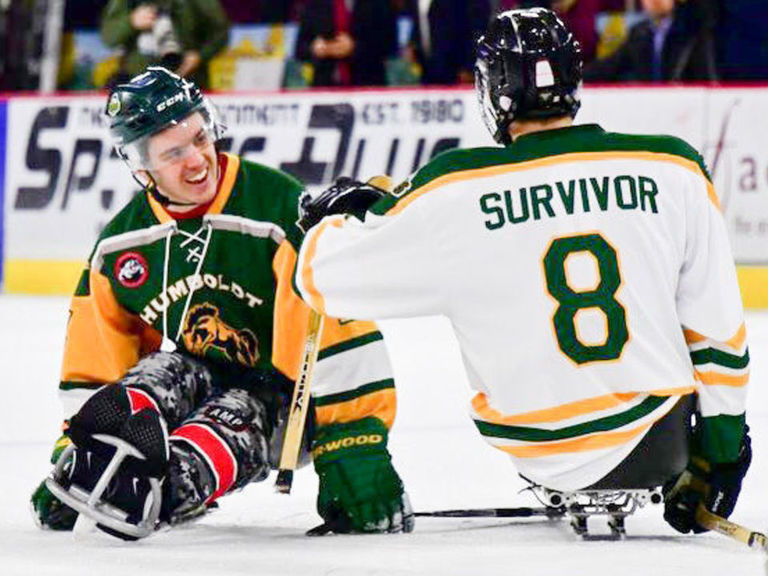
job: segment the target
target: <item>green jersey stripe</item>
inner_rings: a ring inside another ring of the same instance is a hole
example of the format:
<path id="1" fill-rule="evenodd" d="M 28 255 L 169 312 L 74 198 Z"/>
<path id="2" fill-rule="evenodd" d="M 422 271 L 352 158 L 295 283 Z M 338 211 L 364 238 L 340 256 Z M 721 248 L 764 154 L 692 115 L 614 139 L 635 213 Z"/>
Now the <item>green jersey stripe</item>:
<path id="1" fill-rule="evenodd" d="M 639 404 L 628 410 L 591 421 L 553 430 L 520 426 L 497 425 L 475 419 L 475 423 L 482 435 L 531 442 L 543 442 L 568 439 L 597 432 L 604 432 L 614 430 L 647 416 L 669 399 L 668 397 L 650 396 Z"/>
<path id="2" fill-rule="evenodd" d="M 82 272 L 75 291 L 75 296 L 84 297 L 90 295 L 90 272 L 88 268 L 84 268 Z"/>
<path id="3" fill-rule="evenodd" d="M 61 381 L 59 385 L 59 390 L 63 391 L 78 390 L 95 390 L 105 385 L 105 383 L 93 382 Z"/>
<path id="4" fill-rule="evenodd" d="M 733 369 L 745 369 L 749 364 L 750 359 L 748 348 L 742 356 L 735 355 L 713 348 L 708 348 L 699 350 L 690 353 L 691 358 L 694 365 L 700 365 L 710 363 Z"/>
<path id="5" fill-rule="evenodd" d="M 361 386 L 353 390 L 319 397 L 315 397 L 315 405 L 319 407 L 324 406 L 341 403 L 361 397 L 371 393 L 383 390 L 389 388 L 394 388 L 394 380 L 391 378 L 369 383 Z"/>
<path id="6" fill-rule="evenodd" d="M 322 360 L 349 350 L 361 347 L 368 344 L 376 341 L 383 340 L 383 336 L 378 331 L 367 334 L 328 347 L 320 351 L 318 355 L 318 360 Z"/>

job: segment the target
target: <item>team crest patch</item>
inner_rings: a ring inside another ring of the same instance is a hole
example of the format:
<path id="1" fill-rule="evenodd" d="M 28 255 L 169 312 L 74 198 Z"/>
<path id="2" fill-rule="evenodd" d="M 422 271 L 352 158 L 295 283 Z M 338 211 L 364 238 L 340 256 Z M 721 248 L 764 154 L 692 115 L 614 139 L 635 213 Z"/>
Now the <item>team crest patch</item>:
<path id="1" fill-rule="evenodd" d="M 149 275 L 149 269 L 147 261 L 141 254 L 134 252 L 128 252 L 121 255 L 115 263 L 114 274 L 120 284 L 128 288 L 137 288 L 145 283 Z"/>

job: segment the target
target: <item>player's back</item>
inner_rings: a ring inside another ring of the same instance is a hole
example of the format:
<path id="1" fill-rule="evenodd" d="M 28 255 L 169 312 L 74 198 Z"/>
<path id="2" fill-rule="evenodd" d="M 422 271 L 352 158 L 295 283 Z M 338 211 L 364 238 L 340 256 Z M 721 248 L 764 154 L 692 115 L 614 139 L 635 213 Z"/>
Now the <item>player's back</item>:
<path id="1" fill-rule="evenodd" d="M 481 432 L 496 446 L 521 459 L 520 471 L 553 487 L 573 488 L 596 480 L 627 455 L 651 424 L 671 409 L 680 395 L 694 392 L 694 375 L 678 308 L 688 306 L 687 282 L 681 285 L 681 271 L 708 250 L 710 257 L 731 261 L 727 243 L 696 247 L 705 226 L 723 226 L 716 209 L 717 199 L 697 152 L 678 139 L 610 134 L 593 125 L 530 134 L 505 149 L 479 149 L 450 152 L 416 175 L 409 191 L 387 214 L 419 209 L 434 259 L 426 272 L 433 275 L 433 288 L 457 333 L 471 385 L 480 392 L 473 402 L 473 415 Z M 699 310 L 697 329 L 724 341 L 734 334 L 719 332 L 719 319 L 708 320 Z M 741 310 L 733 310 L 734 323 Z"/>
<path id="2" fill-rule="evenodd" d="M 479 157 L 478 167 L 447 173 L 437 192 L 424 194 L 422 202 L 433 223 L 432 236 L 445 277 L 442 284 L 448 312 L 461 339 L 475 383 L 490 387 L 506 412 L 525 411 L 589 393 L 631 392 L 691 386 L 690 362 L 676 310 L 677 279 L 685 258 L 687 218 L 695 193 L 707 200 L 706 178 L 694 160 L 667 152 L 615 149 L 614 141 L 634 142 L 603 133 L 596 127 L 589 126 L 534 134 L 507 149 L 496 152 L 494 159 L 510 156 L 511 162 L 487 165 L 481 159 L 492 154 L 486 149 L 462 152 Z M 536 156 L 530 149 L 550 140 L 557 142 L 561 152 Z M 587 138 L 603 142 L 605 150 L 584 150 Z M 510 379 L 534 382 L 533 387 L 507 386 Z"/>
<path id="3" fill-rule="evenodd" d="M 397 191 L 374 206 L 363 222 L 331 216 L 309 233 L 302 248 L 297 286 L 314 307 L 339 317 L 386 318 L 438 313 L 448 315 L 455 329 L 471 386 L 479 392 L 473 402 L 473 417 L 485 439 L 516 458 L 520 473 L 551 488 L 574 489 L 596 482 L 629 454 L 653 423 L 665 415 L 683 395 L 697 391 L 704 401 L 737 402 L 746 376 L 742 313 L 732 258 L 716 196 L 699 155 L 680 139 L 610 134 L 594 124 L 528 134 L 507 147 L 449 151 L 433 160 Z M 701 376 L 716 385 L 702 391 L 694 377 L 690 345 L 703 347 L 694 361 L 718 369 Z M 707 353 L 712 340 L 727 345 L 726 355 Z"/>

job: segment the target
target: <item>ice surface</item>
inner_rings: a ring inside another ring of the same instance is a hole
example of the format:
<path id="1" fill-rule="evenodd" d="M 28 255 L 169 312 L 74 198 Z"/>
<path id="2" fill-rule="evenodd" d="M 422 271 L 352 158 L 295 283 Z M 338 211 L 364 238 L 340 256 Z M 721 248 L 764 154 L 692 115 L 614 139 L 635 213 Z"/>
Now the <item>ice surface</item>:
<path id="1" fill-rule="evenodd" d="M 320 576 L 399 575 L 483 576 L 490 575 L 551 576 L 756 576 L 762 574 L 762 555 L 718 535 L 680 536 L 662 522 L 660 506 L 648 506 L 626 521 L 630 537 L 620 542 L 583 542 L 573 535 L 566 523 L 537 520 L 456 519 L 420 519 L 411 535 L 305 537 L 303 532 L 320 522 L 314 511 L 315 474 L 307 467 L 295 477 L 294 494 L 288 497 L 272 492 L 272 479 L 220 500 L 221 509 L 194 524 L 163 532 L 137 543 L 124 543 L 99 534 L 71 534 L 36 529 L 28 512 L 29 493 L 49 471 L 48 459 L 61 416 L 56 390 L 67 310 L 66 299 L 1 296 L 0 301 L 0 382 L 3 398 L 0 420 L 0 575 L 126 576 L 223 574 Z M 390 440 L 394 460 L 417 510 L 533 505 L 531 496 L 517 493 L 523 486 L 505 456 L 484 444 L 467 416 L 466 401 L 469 396 L 455 342 L 445 321 L 438 319 L 389 322 L 383 326 L 398 380 L 399 415 Z M 733 520 L 762 531 L 768 529 L 768 389 L 768 312 L 752 312 L 746 317 L 753 363 L 749 413 L 755 457 Z"/>

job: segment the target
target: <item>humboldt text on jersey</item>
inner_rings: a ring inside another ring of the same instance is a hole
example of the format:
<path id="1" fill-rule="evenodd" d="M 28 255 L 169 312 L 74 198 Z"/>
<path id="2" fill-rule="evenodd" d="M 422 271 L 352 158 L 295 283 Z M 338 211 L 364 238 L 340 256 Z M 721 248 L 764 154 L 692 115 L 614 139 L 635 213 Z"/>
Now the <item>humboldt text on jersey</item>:
<path id="1" fill-rule="evenodd" d="M 481 196 L 479 202 L 481 211 L 492 218 L 484 221 L 486 227 L 490 230 L 501 228 L 505 223 L 518 224 L 531 220 L 540 220 L 546 217 L 553 218 L 557 215 L 573 215 L 577 210 L 583 213 L 594 211 L 606 211 L 611 208 L 658 213 L 656 198 L 659 187 L 651 177 L 622 175 L 615 177 L 585 178 L 519 188 L 515 194 L 510 190 L 487 193 Z"/>
<path id="2" fill-rule="evenodd" d="M 159 318 L 158 314 L 163 313 L 171 303 L 176 302 L 190 293 L 206 286 L 211 289 L 230 293 L 239 300 L 247 300 L 248 307 L 252 308 L 263 303 L 263 299 L 256 296 L 231 280 L 227 284 L 223 275 L 203 274 L 192 274 L 177 281 L 151 300 L 144 308 L 140 315 L 147 324 L 151 324 Z"/>

